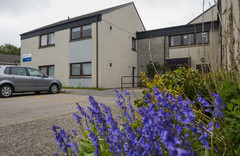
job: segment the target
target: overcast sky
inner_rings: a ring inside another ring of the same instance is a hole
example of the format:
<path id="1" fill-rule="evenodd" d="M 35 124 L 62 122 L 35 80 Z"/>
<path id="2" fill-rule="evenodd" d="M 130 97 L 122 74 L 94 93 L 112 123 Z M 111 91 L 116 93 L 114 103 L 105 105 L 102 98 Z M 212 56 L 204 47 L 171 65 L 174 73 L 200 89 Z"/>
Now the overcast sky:
<path id="1" fill-rule="evenodd" d="M 130 2 L 134 2 L 142 20 L 147 30 L 156 29 L 172 26 L 181 25 L 185 24 L 192 20 L 195 17 L 202 13 L 203 9 L 203 0 L 0 0 L 0 45 L 7 43 L 15 45 L 19 47 L 20 45 L 20 38 L 19 34 L 50 24 L 56 22 L 67 19 L 68 15 L 70 18 L 78 16 L 92 12 L 104 9 L 118 5 Z M 205 4 L 204 9 L 208 9 L 210 5 L 214 5 L 214 0 L 205 0 Z"/>

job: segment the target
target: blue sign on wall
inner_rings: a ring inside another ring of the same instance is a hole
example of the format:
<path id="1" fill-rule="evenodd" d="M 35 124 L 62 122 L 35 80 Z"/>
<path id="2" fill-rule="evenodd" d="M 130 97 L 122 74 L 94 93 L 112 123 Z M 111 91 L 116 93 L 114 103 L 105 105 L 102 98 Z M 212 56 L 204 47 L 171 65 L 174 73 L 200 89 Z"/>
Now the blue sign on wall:
<path id="1" fill-rule="evenodd" d="M 23 62 L 27 62 L 31 61 L 32 58 L 30 57 L 28 58 L 23 58 Z"/>
<path id="2" fill-rule="evenodd" d="M 31 54 L 24 54 L 23 57 L 23 62 L 28 62 L 32 60 L 32 58 Z"/>

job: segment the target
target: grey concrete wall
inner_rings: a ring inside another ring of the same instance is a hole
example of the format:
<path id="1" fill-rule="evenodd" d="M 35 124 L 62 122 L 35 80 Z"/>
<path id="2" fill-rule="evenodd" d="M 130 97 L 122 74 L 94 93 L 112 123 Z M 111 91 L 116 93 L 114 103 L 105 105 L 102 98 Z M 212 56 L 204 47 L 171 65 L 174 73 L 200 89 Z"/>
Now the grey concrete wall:
<path id="1" fill-rule="evenodd" d="M 92 60 L 92 40 L 90 39 L 86 39 L 88 40 L 82 40 L 78 41 L 70 42 L 69 49 L 70 47 L 69 59 L 69 63 L 87 62 L 91 62 Z"/>
<path id="2" fill-rule="evenodd" d="M 168 46 L 167 45 L 168 41 L 165 42 L 166 46 L 164 47 L 164 37 L 159 37 L 155 38 L 143 39 L 137 41 L 137 51 L 138 55 L 137 57 L 138 63 L 137 61 L 138 71 L 138 75 L 140 75 L 140 72 L 146 72 L 147 70 L 146 66 L 147 66 L 152 59 L 153 62 L 157 62 L 160 64 L 164 64 L 164 48 L 165 48 L 166 52 L 168 50 Z M 151 55 L 151 59 L 150 57 Z"/>

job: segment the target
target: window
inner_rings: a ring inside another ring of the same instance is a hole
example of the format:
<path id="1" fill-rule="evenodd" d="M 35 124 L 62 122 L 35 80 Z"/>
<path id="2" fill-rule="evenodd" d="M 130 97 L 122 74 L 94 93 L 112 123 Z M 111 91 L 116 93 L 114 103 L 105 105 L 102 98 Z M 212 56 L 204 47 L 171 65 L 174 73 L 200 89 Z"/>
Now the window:
<path id="1" fill-rule="evenodd" d="M 183 35 L 183 45 L 190 45 L 194 44 L 194 34 L 185 34 L 187 35 Z"/>
<path id="2" fill-rule="evenodd" d="M 79 39 L 87 37 L 91 37 L 91 25 L 86 25 L 77 27 L 71 29 L 71 40 Z"/>
<path id="3" fill-rule="evenodd" d="M 32 68 L 27 68 L 30 76 L 39 77 L 44 77 L 44 74 L 37 70 Z"/>
<path id="4" fill-rule="evenodd" d="M 91 36 L 91 25 L 85 25 L 87 26 L 83 26 L 82 29 L 83 29 L 82 33 L 82 37 L 86 37 Z"/>
<path id="5" fill-rule="evenodd" d="M 202 32 L 204 33 L 199 33 L 183 34 L 174 36 L 170 36 L 169 39 L 170 44 L 169 42 L 170 47 L 179 46 L 183 46 L 192 45 L 201 44 L 205 43 L 205 44 L 209 43 L 209 33 L 207 32 Z"/>
<path id="6" fill-rule="evenodd" d="M 55 44 L 55 33 L 51 33 L 49 34 L 41 35 L 40 38 L 40 47 L 43 47 L 53 45 Z"/>
<path id="7" fill-rule="evenodd" d="M 10 67 L 7 67 L 4 72 L 4 74 L 10 74 Z"/>
<path id="8" fill-rule="evenodd" d="M 53 77 L 54 77 L 54 66 L 52 65 L 50 66 L 41 66 L 40 65 L 39 70 L 45 74 L 50 76 Z"/>
<path id="9" fill-rule="evenodd" d="M 132 37 L 132 50 L 136 50 L 136 39 Z"/>
<path id="10" fill-rule="evenodd" d="M 76 28 L 73 28 L 72 31 L 72 39 L 76 39 L 80 38 L 80 33 L 81 35 L 80 28 L 80 27 Z"/>
<path id="11" fill-rule="evenodd" d="M 197 43 L 199 44 L 208 43 L 208 32 L 203 32 L 205 33 L 197 33 L 196 38 Z"/>
<path id="12" fill-rule="evenodd" d="M 200 71 L 199 72 L 205 73 L 209 73 L 210 71 L 210 65 L 208 64 L 198 64 L 197 66 L 196 64 L 196 69 Z"/>
<path id="13" fill-rule="evenodd" d="M 91 64 L 90 62 L 88 63 L 76 63 L 70 64 L 70 76 L 91 76 Z"/>
<path id="14" fill-rule="evenodd" d="M 174 46 L 180 46 L 181 44 L 181 36 L 180 35 L 178 36 L 171 36 L 170 38 L 170 42 L 171 44 L 169 45 Z"/>
<path id="15" fill-rule="evenodd" d="M 26 73 L 26 71 L 24 67 L 11 67 L 11 69 L 9 68 L 7 72 L 12 75 L 17 75 L 24 76 L 28 75 Z"/>

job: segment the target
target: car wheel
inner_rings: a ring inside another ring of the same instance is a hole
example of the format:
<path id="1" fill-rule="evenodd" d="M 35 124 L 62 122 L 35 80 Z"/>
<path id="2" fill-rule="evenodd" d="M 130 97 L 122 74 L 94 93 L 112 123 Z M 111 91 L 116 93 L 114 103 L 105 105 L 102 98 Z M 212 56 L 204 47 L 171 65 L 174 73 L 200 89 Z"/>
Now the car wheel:
<path id="1" fill-rule="evenodd" d="M 56 84 L 52 84 L 50 87 L 49 92 L 52 94 L 56 94 L 58 91 L 58 85 Z"/>
<path id="2" fill-rule="evenodd" d="M 6 85 L 2 85 L 0 88 L 0 97 L 6 98 L 11 96 L 13 92 L 13 89 L 11 85 L 5 84 Z"/>

